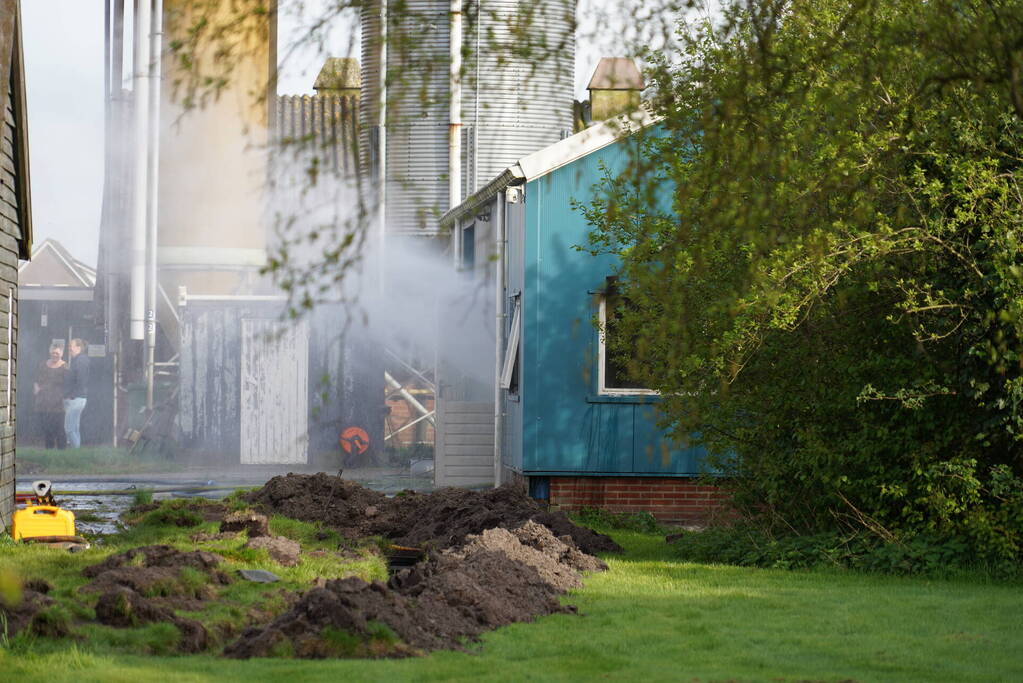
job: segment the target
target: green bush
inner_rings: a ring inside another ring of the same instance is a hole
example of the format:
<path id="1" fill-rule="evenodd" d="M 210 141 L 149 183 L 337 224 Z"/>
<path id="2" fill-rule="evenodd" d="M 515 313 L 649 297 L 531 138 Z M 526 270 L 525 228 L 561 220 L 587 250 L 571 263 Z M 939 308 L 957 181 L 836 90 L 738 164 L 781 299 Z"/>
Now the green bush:
<path id="1" fill-rule="evenodd" d="M 133 505 L 136 506 L 149 504 L 153 502 L 153 491 L 149 489 L 137 489 L 133 495 Z"/>
<path id="2" fill-rule="evenodd" d="M 580 207 L 593 228 L 587 249 L 618 257 L 614 289 L 623 301 L 607 345 L 636 383 L 660 391 L 661 424 L 680 441 L 707 448 L 710 468 L 730 477 L 738 509 L 772 528 L 795 530 L 801 537 L 853 528 L 912 549 L 912 539 L 941 539 L 937 545 L 964 543 L 979 561 L 994 564 L 1020 562 L 1023 459 L 1023 261 L 1019 198 L 1023 190 L 1023 97 L 1016 66 L 996 55 L 1000 45 L 1018 44 L 1019 27 L 1003 18 L 1023 15 L 1023 0 L 985 2 L 806 0 L 772 3 L 724 0 L 721 21 L 687 23 L 678 36 L 683 55 L 652 55 L 648 76 L 661 122 L 621 146 L 636 152 L 620 174 L 600 182 L 594 201 Z M 928 554 L 894 549 L 884 563 L 918 566 Z"/>
<path id="3" fill-rule="evenodd" d="M 981 573 L 1000 578 L 1013 578 L 1022 574 L 1016 562 L 977 557 L 968 539 L 927 534 L 918 534 L 898 539 L 884 540 L 875 535 L 863 532 L 848 533 L 828 532 L 800 535 L 792 533 L 777 536 L 750 524 L 738 524 L 682 533 L 672 537 L 671 542 L 681 559 L 693 562 L 726 564 L 764 568 L 797 569 L 839 568 L 898 575 L 916 574 L 939 577 L 970 573 Z"/>

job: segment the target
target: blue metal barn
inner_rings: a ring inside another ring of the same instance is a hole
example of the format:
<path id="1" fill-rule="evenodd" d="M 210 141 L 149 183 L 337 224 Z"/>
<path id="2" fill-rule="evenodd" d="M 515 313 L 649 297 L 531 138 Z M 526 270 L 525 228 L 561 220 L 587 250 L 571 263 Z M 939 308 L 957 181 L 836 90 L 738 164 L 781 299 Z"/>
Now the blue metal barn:
<path id="1" fill-rule="evenodd" d="M 657 425 L 656 394 L 614 382 L 613 371 L 604 357 L 599 327 L 609 280 L 615 271 L 615 257 L 574 248 L 586 245 L 590 228 L 572 202 L 588 203 L 600 178 L 623 169 L 644 135 L 659 133 L 654 121 L 644 117 L 625 123 L 616 120 L 594 126 L 522 159 L 442 218 L 442 225 L 452 230 L 457 264 L 465 272 L 467 289 L 475 288 L 488 303 L 493 329 L 478 340 L 494 371 L 488 382 L 470 381 L 442 365 L 441 415 L 444 434 L 437 442 L 437 484 L 480 485 L 524 475 L 542 498 L 547 477 L 690 477 L 701 474 L 702 449 L 677 447 Z M 465 435 L 460 425 L 474 425 Z"/>

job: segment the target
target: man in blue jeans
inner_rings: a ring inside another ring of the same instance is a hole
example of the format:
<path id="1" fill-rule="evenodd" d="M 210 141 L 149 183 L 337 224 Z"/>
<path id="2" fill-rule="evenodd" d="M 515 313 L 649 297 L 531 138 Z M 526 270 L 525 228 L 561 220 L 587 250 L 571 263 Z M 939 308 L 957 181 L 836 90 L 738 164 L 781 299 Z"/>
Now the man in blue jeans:
<path id="1" fill-rule="evenodd" d="M 64 427 L 67 437 L 68 448 L 77 448 L 81 447 L 80 426 L 80 419 L 87 402 L 87 391 L 89 371 L 89 357 L 84 354 L 85 344 L 83 340 L 77 338 L 71 340 L 69 346 L 70 361 L 69 370 L 65 376 L 65 392 L 64 404 L 65 416 Z"/>

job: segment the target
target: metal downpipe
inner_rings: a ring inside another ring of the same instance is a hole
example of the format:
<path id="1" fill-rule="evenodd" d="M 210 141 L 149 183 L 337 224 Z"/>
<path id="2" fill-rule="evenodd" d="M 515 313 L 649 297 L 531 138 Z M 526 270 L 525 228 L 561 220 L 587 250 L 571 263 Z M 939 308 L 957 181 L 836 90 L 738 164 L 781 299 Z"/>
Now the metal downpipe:
<path id="1" fill-rule="evenodd" d="M 449 117 L 448 150 L 449 198 L 448 211 L 461 203 L 461 140 L 462 118 L 461 114 L 462 98 L 462 38 L 463 34 L 462 19 L 462 0 L 450 0 L 450 27 L 449 50 L 450 60 L 449 83 Z"/>
<path id="2" fill-rule="evenodd" d="M 148 123 L 150 48 L 149 32 L 151 20 L 151 8 L 148 0 L 142 0 L 136 3 L 133 33 L 133 59 L 134 139 L 135 147 L 133 177 L 132 255 L 130 290 L 130 339 L 142 341 L 145 337 L 145 288 L 148 181 Z"/>
<path id="3" fill-rule="evenodd" d="M 152 412 L 154 405 L 156 320 L 157 292 L 158 288 L 157 255 L 158 230 L 159 162 L 159 140 L 162 55 L 162 24 L 163 0 L 152 0 L 149 77 L 150 84 L 148 121 L 149 125 L 148 184 L 148 203 L 146 288 L 147 292 L 146 317 L 146 354 L 147 409 Z"/>
<path id="4" fill-rule="evenodd" d="M 380 14 L 381 34 L 379 59 L 380 63 L 378 78 L 379 96 L 377 118 L 378 142 L 377 186 L 378 252 L 378 282 L 379 292 L 383 295 L 385 288 L 385 259 L 387 235 L 386 230 L 387 176 L 387 140 L 388 92 L 387 88 L 389 31 L 388 0 L 380 0 Z"/>
<path id="5" fill-rule="evenodd" d="M 498 204 L 496 215 L 496 233 L 497 257 L 495 263 L 495 317 L 496 321 L 495 336 L 495 377 L 494 400 L 494 488 L 501 486 L 502 470 L 503 411 L 501 380 L 503 372 L 504 350 L 505 291 L 506 191 L 500 191 L 496 197 Z"/>

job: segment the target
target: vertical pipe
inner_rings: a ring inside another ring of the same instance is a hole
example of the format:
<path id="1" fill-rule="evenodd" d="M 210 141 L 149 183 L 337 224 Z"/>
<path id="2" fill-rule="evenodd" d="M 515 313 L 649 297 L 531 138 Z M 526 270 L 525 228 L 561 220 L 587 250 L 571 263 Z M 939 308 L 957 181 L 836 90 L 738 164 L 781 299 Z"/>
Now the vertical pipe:
<path id="1" fill-rule="evenodd" d="M 501 382 L 504 358 L 504 336 L 505 306 L 506 301 L 505 286 L 506 195 L 504 190 L 497 194 L 496 227 L 495 225 L 497 251 L 495 263 L 495 316 L 496 320 L 495 335 L 494 432 L 494 488 L 501 486 L 502 463 L 503 411 Z"/>
<path id="2" fill-rule="evenodd" d="M 387 105 L 388 45 L 389 35 L 388 0 L 380 0 L 380 23 L 381 27 L 378 83 L 379 95 L 377 124 L 378 134 L 378 162 L 377 166 L 378 206 L 378 237 L 379 245 L 378 267 L 379 289 L 382 294 L 386 283 L 384 264 L 386 245 L 387 153 Z"/>
<path id="3" fill-rule="evenodd" d="M 111 95 L 115 93 L 119 96 L 123 87 L 124 13 L 124 0 L 111 0 L 114 4 L 114 10 L 111 55 Z"/>
<path id="4" fill-rule="evenodd" d="M 112 56 L 111 23 L 111 3 L 117 0 L 103 0 L 104 8 L 104 88 L 106 106 L 106 120 L 109 128 L 109 99 L 112 94 L 112 77 L 111 73 L 112 61 Z"/>
<path id="5" fill-rule="evenodd" d="M 150 0 L 136 0 L 134 21 L 133 40 L 134 141 L 135 147 L 133 185 L 134 195 L 132 225 L 132 253 L 130 303 L 130 339 L 143 340 L 145 336 L 145 284 L 148 172 L 148 156 L 147 152 L 148 130 L 149 65 L 150 61 L 148 32 L 150 28 Z"/>
<path id="6" fill-rule="evenodd" d="M 449 187 L 449 200 L 448 211 L 461 203 L 461 137 L 462 119 L 461 115 L 462 97 L 462 0 L 450 0 L 450 35 L 449 48 L 450 60 L 449 83 L 449 133 L 448 137 L 449 157 L 448 161 Z"/>
<path id="7" fill-rule="evenodd" d="M 479 177 L 480 173 L 478 168 L 479 148 L 480 106 L 480 93 L 481 83 L 480 79 L 482 54 L 481 49 L 481 34 L 482 28 L 480 11 L 482 0 L 476 0 L 476 38 L 475 55 L 476 65 L 475 72 L 474 105 L 473 141 L 472 150 L 472 179 L 470 185 L 469 193 L 474 194 L 478 189 Z"/>
<path id="8" fill-rule="evenodd" d="M 112 192 L 109 186 L 112 167 L 110 149 L 111 149 L 113 106 L 113 56 L 112 51 L 116 42 L 113 38 L 112 15 L 113 4 L 120 0 L 103 0 L 104 6 L 104 168 L 103 212 L 110 212 Z M 100 253 L 98 258 L 97 277 L 97 284 L 101 285 L 104 296 L 104 342 L 109 350 L 114 363 L 115 394 L 113 398 L 113 439 L 112 444 L 116 447 L 116 358 L 111 341 L 112 320 L 110 303 L 112 299 L 112 281 L 109 242 L 109 223 L 101 227 Z M 105 264 L 105 269 L 98 266 L 100 262 Z M 99 279 L 105 277 L 105 283 Z"/>
<path id="9" fill-rule="evenodd" d="M 162 0 L 152 0 L 152 13 L 150 19 L 150 43 L 148 125 L 148 179 L 147 196 L 148 212 L 147 216 L 146 311 L 146 363 L 147 409 L 152 412 L 154 406 L 156 315 L 158 282 L 157 273 L 158 204 L 159 176 L 159 140 L 161 79 L 162 21 Z"/>
<path id="10" fill-rule="evenodd" d="M 122 253 L 111 259 L 114 265 L 110 281 L 112 306 L 110 319 L 116 348 L 115 362 L 115 378 L 113 390 L 113 445 L 117 447 L 120 434 L 119 416 L 122 404 L 121 395 L 124 373 L 124 314 L 126 310 L 124 292 L 125 276 L 125 259 Z M 116 96 L 116 123 L 118 130 L 124 130 L 128 124 L 127 118 L 129 110 L 124 94 L 125 66 L 125 15 L 127 0 L 114 0 L 114 34 L 112 82 Z M 117 206 L 118 226 L 115 233 L 117 242 L 112 242 L 108 248 L 113 252 L 115 243 L 127 243 L 127 237 L 124 233 L 127 228 L 130 192 L 125 191 Z M 121 187 L 127 185 L 127 161 L 124 140 L 119 139 L 114 147 L 116 176 Z"/>
<path id="11" fill-rule="evenodd" d="M 120 384 L 120 365 L 121 355 L 119 349 L 113 351 L 112 355 L 113 365 L 113 376 L 112 399 L 113 412 L 112 419 L 112 445 L 116 448 L 118 444 L 118 405 L 119 407 L 118 395 Z"/>

